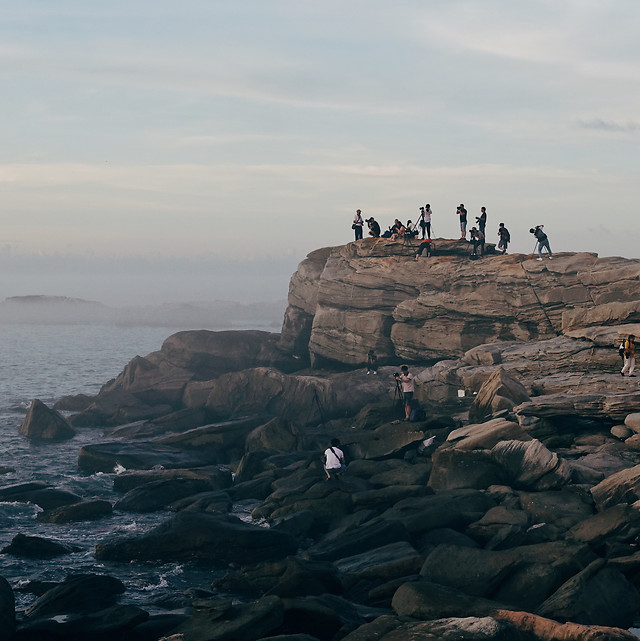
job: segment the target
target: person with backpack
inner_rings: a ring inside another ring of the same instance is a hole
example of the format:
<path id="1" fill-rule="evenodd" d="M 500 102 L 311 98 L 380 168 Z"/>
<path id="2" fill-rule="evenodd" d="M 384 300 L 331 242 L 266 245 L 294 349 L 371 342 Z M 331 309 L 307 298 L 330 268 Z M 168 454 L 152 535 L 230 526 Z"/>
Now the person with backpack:
<path id="1" fill-rule="evenodd" d="M 624 365 L 621 372 L 622 377 L 626 373 L 630 377 L 635 377 L 634 371 L 635 365 L 635 335 L 630 334 L 624 344 L 624 350 L 623 354 L 624 358 Z"/>
<path id="2" fill-rule="evenodd" d="M 352 227 L 355 233 L 355 241 L 359 240 L 363 238 L 363 229 L 364 221 L 361 214 L 361 210 L 357 209 L 353 220 Z"/>
<path id="3" fill-rule="evenodd" d="M 327 478 L 327 480 L 338 477 L 346 468 L 344 456 L 344 452 L 340 448 L 340 443 L 339 439 L 335 438 L 331 440 L 331 445 L 325 450 L 324 455 L 325 463 L 324 467 Z"/>
<path id="4" fill-rule="evenodd" d="M 552 257 L 552 252 L 549 245 L 548 236 L 544 233 L 543 229 L 543 225 L 539 225 L 529 230 L 535 236 L 537 240 L 538 256 L 538 260 L 541 261 L 543 260 L 542 255 L 542 249 L 544 248 L 547 250 L 549 259 L 553 258 Z"/>
<path id="5" fill-rule="evenodd" d="M 502 249 L 502 254 L 506 254 L 508 245 L 510 241 L 510 234 L 508 230 L 502 222 L 499 225 L 498 234 L 499 238 L 498 249 Z"/>
<path id="6" fill-rule="evenodd" d="M 476 218 L 480 232 L 485 235 L 486 226 L 487 218 L 486 207 L 481 207 L 481 212 L 480 216 Z"/>

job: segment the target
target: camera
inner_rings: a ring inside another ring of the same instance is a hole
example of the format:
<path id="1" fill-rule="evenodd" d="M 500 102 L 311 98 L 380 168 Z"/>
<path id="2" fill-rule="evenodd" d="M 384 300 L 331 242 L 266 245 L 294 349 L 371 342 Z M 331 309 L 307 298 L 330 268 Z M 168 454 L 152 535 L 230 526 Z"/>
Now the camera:
<path id="1" fill-rule="evenodd" d="M 395 372 L 393 375 L 394 378 L 398 378 L 402 375 L 398 372 Z"/>

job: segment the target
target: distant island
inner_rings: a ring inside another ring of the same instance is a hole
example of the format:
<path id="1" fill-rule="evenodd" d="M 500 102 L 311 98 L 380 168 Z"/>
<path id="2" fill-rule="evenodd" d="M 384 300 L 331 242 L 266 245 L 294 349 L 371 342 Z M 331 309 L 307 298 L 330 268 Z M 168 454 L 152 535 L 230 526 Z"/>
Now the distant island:
<path id="1" fill-rule="evenodd" d="M 8 297 L 0 303 L 0 324 L 18 323 L 35 324 L 56 324 L 95 323 L 125 326 L 150 326 L 189 329 L 229 329 L 260 328 L 278 331 L 281 327 L 283 314 L 287 304 L 285 300 L 269 302 L 244 303 L 220 300 L 179 303 L 162 303 L 155 305 L 111 307 L 97 301 L 63 296 L 34 295 Z"/>

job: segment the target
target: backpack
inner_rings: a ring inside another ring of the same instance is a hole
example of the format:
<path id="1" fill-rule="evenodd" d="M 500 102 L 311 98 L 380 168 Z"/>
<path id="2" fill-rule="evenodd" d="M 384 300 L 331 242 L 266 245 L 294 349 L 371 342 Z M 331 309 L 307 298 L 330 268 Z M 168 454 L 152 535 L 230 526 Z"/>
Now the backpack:
<path id="1" fill-rule="evenodd" d="M 624 341 L 622 341 L 619 346 L 618 349 L 618 354 L 622 357 L 624 356 L 625 350 L 625 345 Z"/>

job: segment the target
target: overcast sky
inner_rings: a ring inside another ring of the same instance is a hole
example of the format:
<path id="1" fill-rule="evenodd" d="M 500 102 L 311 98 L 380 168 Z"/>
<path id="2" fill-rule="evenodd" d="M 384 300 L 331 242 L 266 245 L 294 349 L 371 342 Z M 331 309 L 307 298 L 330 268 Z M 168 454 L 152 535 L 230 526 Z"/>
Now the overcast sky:
<path id="1" fill-rule="evenodd" d="M 528 2 L 509 0 L 221 0 L 82 0 L 1 1 L 0 48 L 2 143 L 0 150 L 0 297 L 39 293 L 78 296 L 114 302 L 214 299 L 262 300 L 286 297 L 289 274 L 311 249 L 351 241 L 351 215 L 357 207 L 386 227 L 397 217 L 415 219 L 419 205 L 432 204 L 435 236 L 458 237 L 456 205 L 463 202 L 473 217 L 486 205 L 490 242 L 500 221 L 511 230 L 514 251 L 531 252 L 534 243 L 528 227 L 543 223 L 554 251 L 592 251 L 638 258 L 638 154 L 640 134 L 640 4 L 635 0 L 561 0 Z"/>

